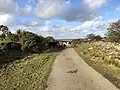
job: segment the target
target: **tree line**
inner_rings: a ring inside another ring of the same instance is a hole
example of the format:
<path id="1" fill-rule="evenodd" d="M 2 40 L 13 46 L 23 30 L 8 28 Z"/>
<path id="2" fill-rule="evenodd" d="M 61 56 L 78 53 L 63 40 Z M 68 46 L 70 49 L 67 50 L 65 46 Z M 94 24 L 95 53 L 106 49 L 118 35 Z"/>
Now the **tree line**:
<path id="1" fill-rule="evenodd" d="M 113 42 L 120 43 L 120 20 L 119 20 L 115 22 L 112 22 L 107 29 L 107 31 L 105 35 L 104 36 L 104 37 L 99 36 L 101 35 L 96 35 L 92 33 L 91 33 L 87 35 L 86 36 L 84 39 L 81 39 L 73 40 L 74 43 L 78 43 L 92 41 L 102 41 Z"/>
<path id="2" fill-rule="evenodd" d="M 65 48 L 64 45 L 61 44 L 52 37 L 51 36 L 45 37 L 44 37 L 40 35 L 35 34 L 35 33 L 23 30 L 20 30 L 20 29 L 15 32 L 17 33 L 12 33 L 7 26 L 1 25 L 0 26 L 0 32 L 1 30 L 0 39 L 0 65 L 2 64 L 11 62 L 17 59 L 20 59 L 22 55 L 22 58 L 26 56 L 27 55 L 35 53 L 40 53 L 44 52 L 57 50 L 61 50 Z"/>
<path id="3" fill-rule="evenodd" d="M 120 20 L 119 20 L 115 22 L 112 22 L 107 29 L 107 31 L 105 35 L 105 37 L 106 41 L 113 42 L 115 42 L 120 43 Z M 93 34 L 89 34 L 87 37 L 91 39 L 95 39 L 99 40 L 103 38 L 99 36 L 100 35 L 96 36 Z"/>

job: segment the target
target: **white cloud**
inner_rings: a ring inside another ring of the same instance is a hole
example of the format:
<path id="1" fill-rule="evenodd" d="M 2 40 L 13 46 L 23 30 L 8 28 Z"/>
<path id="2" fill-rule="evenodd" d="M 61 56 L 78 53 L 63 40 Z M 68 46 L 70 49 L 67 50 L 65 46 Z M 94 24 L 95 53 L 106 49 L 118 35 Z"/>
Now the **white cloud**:
<path id="1" fill-rule="evenodd" d="M 15 21 L 15 14 L 19 8 L 19 7 L 16 1 L 14 0 L 0 0 L 0 26 L 1 24 L 4 25 L 13 25 Z"/>
<path id="2" fill-rule="evenodd" d="M 31 26 L 35 26 L 39 24 L 38 21 L 35 20 L 30 22 L 26 25 Z"/>
<path id="3" fill-rule="evenodd" d="M 69 1 L 71 0 L 37 0 L 39 1 L 36 8 L 36 16 L 42 19 L 49 19 L 57 17 L 59 17 L 68 21 L 85 21 L 95 19 L 93 18 L 97 17 L 99 10 L 98 6 L 99 7 L 101 7 L 105 2 L 106 4 L 108 0 L 82 0 L 81 4 L 75 4 L 78 5 L 74 7 L 73 5 L 74 4 Z"/>
<path id="4" fill-rule="evenodd" d="M 24 25 L 33 27 L 36 26 L 43 26 L 45 23 L 45 21 L 41 20 L 37 19 L 39 20 L 34 20 L 26 22 L 25 23 Z"/>
<path id="5" fill-rule="evenodd" d="M 28 5 L 25 5 L 24 10 L 25 11 L 28 13 L 31 13 L 32 11 L 32 6 Z"/>
<path id="6" fill-rule="evenodd" d="M 62 16 L 65 20 L 70 21 L 83 21 L 90 20 L 94 19 L 97 15 L 97 11 L 93 9 L 91 9 L 87 6 L 84 4 L 83 5 L 75 7 L 70 7 L 68 11 L 64 12 L 64 14 Z"/>
<path id="7" fill-rule="evenodd" d="M 33 7 L 34 6 L 26 5 L 25 6 L 25 7 L 20 9 L 20 10 L 22 13 L 20 14 L 27 15 L 28 15 L 34 12 L 34 9 L 36 12 L 35 11 L 36 16 L 40 18 L 41 19 L 49 19 L 57 17 L 59 17 L 66 20 L 67 21 L 82 21 L 81 24 L 82 25 L 76 26 L 59 26 L 59 24 L 57 24 L 51 21 L 47 21 L 45 22 L 41 20 L 35 20 L 29 21 L 21 25 L 18 25 L 11 27 L 11 29 L 14 33 L 17 29 L 22 29 L 20 28 L 27 30 L 46 36 L 50 36 L 49 35 L 56 37 L 55 38 L 76 38 L 85 37 L 87 34 L 92 33 L 104 34 L 108 25 L 108 22 L 112 22 L 110 21 L 105 21 L 103 17 L 101 16 L 97 17 L 97 11 L 99 11 L 99 7 L 108 1 L 109 0 L 83 0 L 83 1 L 80 5 L 73 7 L 71 6 L 73 6 L 71 2 L 66 0 L 38 0 L 38 3 L 35 9 Z M 0 15 L 0 24 L 5 24 L 9 25 L 10 23 L 14 21 L 13 16 L 10 15 L 10 14 L 6 14 L 4 15 Z M 30 0 L 30 4 L 31 2 L 33 0 Z"/>
<path id="8" fill-rule="evenodd" d="M 71 32 L 75 32 L 77 36 L 78 34 L 77 33 L 81 33 L 82 31 L 84 38 L 87 34 L 92 33 L 104 36 L 105 32 L 106 33 L 108 26 L 109 28 L 109 24 L 111 24 L 111 23 L 116 21 L 119 19 L 106 20 L 108 21 L 104 20 L 105 19 L 101 16 L 98 17 L 94 19 L 89 21 L 85 21 L 85 22 L 78 26 L 77 27 L 71 28 Z"/>
<path id="9" fill-rule="evenodd" d="M 114 10 L 117 12 L 120 12 L 120 7 L 118 7 Z"/>
<path id="10" fill-rule="evenodd" d="M 12 13 L 16 12 L 16 11 L 18 8 L 18 6 L 16 2 L 14 1 L 16 0 L 0 0 L 0 13 L 4 14 L 8 13 Z"/>
<path id="11" fill-rule="evenodd" d="M 79 26 L 76 27 L 71 29 L 73 31 L 83 31 L 84 32 L 83 36 L 85 37 L 87 34 L 91 33 L 98 34 L 103 36 L 105 33 L 107 29 L 108 25 L 108 22 L 110 21 L 105 21 L 103 17 L 101 16 L 98 17 L 92 20 L 88 21 L 86 21 Z"/>
<path id="12" fill-rule="evenodd" d="M 34 21 L 35 24 L 28 26 L 24 25 L 18 25 L 11 28 L 12 31 L 15 32 L 15 30 L 23 28 L 22 29 L 28 30 L 41 35 L 46 36 L 52 36 L 56 38 L 57 39 L 73 39 L 77 38 L 76 39 L 78 38 L 85 37 L 87 34 L 92 33 L 104 36 L 105 32 L 106 34 L 107 28 L 109 24 L 110 23 L 117 20 L 118 19 L 108 20 L 109 21 L 103 20 L 105 19 L 101 16 L 98 17 L 92 20 L 88 21 L 86 21 L 82 23 L 78 26 L 72 26 L 68 25 L 62 26 L 58 24 L 57 25 L 52 23 L 52 25 L 50 21 L 47 21 L 43 23 L 45 24 L 41 26 L 39 25 L 34 27 L 34 25 L 37 23 L 35 22 Z"/>
<path id="13" fill-rule="evenodd" d="M 43 19 L 46 19 L 53 18 L 60 15 L 63 11 L 66 6 L 67 6 L 68 2 L 65 1 L 67 0 L 39 0 L 39 3 L 37 4 L 36 13 L 37 16 Z"/>
<path id="14" fill-rule="evenodd" d="M 100 25 L 101 24 L 103 24 L 103 17 L 101 16 L 98 17 L 90 21 L 86 21 L 79 26 L 72 29 L 73 30 L 88 30 L 93 29 Z"/>
<path id="15" fill-rule="evenodd" d="M 85 3 L 88 4 L 89 7 L 94 8 L 98 7 L 98 8 L 102 5 L 106 3 L 108 0 L 84 0 Z"/>
<path id="16" fill-rule="evenodd" d="M 82 6 L 73 7 L 71 2 L 70 1 L 62 0 L 39 0 L 39 2 L 36 9 L 36 15 L 41 18 L 43 19 L 47 19 L 51 18 L 58 17 L 62 18 L 68 21 L 77 21 L 75 20 L 80 21 L 90 20 L 92 19 L 96 16 L 96 12 L 93 10 L 89 10 L 88 6 L 85 4 L 80 5 Z"/>
<path id="17" fill-rule="evenodd" d="M 29 5 L 25 5 L 24 8 L 20 8 L 20 15 L 24 16 L 25 15 L 29 15 L 33 13 L 33 7 Z"/>
<path id="18" fill-rule="evenodd" d="M 14 15 L 7 14 L 4 14 L 0 15 L 0 25 L 12 25 L 15 21 L 14 17 L 15 19 Z"/>

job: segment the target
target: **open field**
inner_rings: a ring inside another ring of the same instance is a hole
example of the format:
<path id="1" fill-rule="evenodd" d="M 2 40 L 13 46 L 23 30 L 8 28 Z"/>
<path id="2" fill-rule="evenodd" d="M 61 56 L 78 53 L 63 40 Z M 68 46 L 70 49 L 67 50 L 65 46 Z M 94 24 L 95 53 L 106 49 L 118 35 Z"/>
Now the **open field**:
<path id="1" fill-rule="evenodd" d="M 0 70 L 0 90 L 44 90 L 47 86 L 46 87 L 46 82 L 48 78 L 49 74 L 50 73 L 52 64 L 56 56 L 56 53 L 44 53 L 42 54 L 34 54 L 25 58 L 21 60 L 16 61 L 11 64 L 6 68 Z"/>
<path id="2" fill-rule="evenodd" d="M 115 46 L 114 44 L 104 44 L 104 45 L 96 43 L 81 43 L 83 44 L 79 44 L 74 48 L 76 51 L 86 62 L 87 63 L 97 71 L 100 73 L 106 78 L 119 88 L 120 88 L 120 69 L 119 56 L 120 58 L 119 51 L 120 53 L 119 49 L 115 48 L 116 47 L 117 47 L 117 45 Z"/>

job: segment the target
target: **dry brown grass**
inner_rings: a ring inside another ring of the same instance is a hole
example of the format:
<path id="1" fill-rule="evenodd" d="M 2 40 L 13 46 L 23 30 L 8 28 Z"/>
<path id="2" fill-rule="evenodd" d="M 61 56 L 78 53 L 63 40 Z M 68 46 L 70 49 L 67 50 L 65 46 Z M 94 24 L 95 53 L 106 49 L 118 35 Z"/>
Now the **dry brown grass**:
<path id="1" fill-rule="evenodd" d="M 104 45 L 97 44 L 91 43 L 84 43 L 80 44 L 76 47 L 75 48 L 76 52 L 91 66 L 96 70 L 99 72 L 105 77 L 109 80 L 115 85 L 119 88 L 120 88 L 120 68 L 119 57 L 120 57 L 119 53 L 120 51 L 115 49 L 114 47 L 107 47 Z"/>

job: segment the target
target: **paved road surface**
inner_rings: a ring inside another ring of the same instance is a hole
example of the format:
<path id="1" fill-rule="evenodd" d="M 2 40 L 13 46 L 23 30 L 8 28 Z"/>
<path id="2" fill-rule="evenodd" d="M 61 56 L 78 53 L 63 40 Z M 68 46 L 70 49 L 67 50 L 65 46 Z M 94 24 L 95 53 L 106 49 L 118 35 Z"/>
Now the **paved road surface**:
<path id="1" fill-rule="evenodd" d="M 106 79 L 101 75 L 97 72 L 84 62 L 84 60 L 80 58 L 74 50 L 73 48 L 69 48 L 65 50 L 59 55 L 58 55 L 54 63 L 53 68 L 48 81 L 48 88 L 45 90 L 118 90 L 115 86 Z"/>

